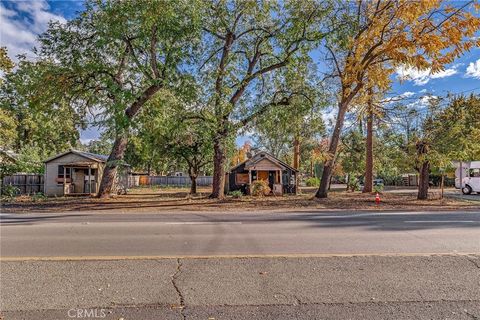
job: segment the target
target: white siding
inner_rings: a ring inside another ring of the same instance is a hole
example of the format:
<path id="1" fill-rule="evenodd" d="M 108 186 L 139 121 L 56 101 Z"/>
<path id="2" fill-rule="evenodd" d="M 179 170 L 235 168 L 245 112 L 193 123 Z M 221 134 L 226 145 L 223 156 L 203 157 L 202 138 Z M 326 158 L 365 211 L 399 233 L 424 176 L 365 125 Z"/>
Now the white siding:
<path id="1" fill-rule="evenodd" d="M 63 185 L 56 182 L 56 178 L 58 177 L 58 166 L 61 165 L 77 162 L 81 162 L 92 161 L 92 166 L 96 166 L 97 162 L 88 159 L 73 153 L 69 153 L 63 156 L 46 163 L 45 168 L 45 176 L 44 191 L 45 195 L 50 196 L 63 196 Z"/>

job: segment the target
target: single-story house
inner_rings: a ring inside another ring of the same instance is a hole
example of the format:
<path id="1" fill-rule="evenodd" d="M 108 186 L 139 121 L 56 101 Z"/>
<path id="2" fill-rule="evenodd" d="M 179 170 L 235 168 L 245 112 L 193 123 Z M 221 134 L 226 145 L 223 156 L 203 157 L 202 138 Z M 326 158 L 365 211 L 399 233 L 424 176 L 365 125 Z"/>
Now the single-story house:
<path id="1" fill-rule="evenodd" d="M 75 150 L 71 150 L 52 157 L 45 161 L 44 194 L 48 196 L 81 195 L 96 195 L 98 191 L 108 156 Z M 129 167 L 125 165 L 120 168 L 117 172 L 117 178 L 115 182 L 114 189 L 119 191 L 123 191 L 127 189 L 128 183 Z"/>
<path id="2" fill-rule="evenodd" d="M 298 173 L 296 169 L 284 162 L 276 158 L 272 155 L 264 151 L 261 151 L 252 156 L 248 159 L 232 168 L 230 170 L 227 174 L 226 185 L 227 192 L 239 190 L 246 194 L 250 194 L 250 186 L 253 181 L 258 180 L 263 180 L 268 181 L 270 188 L 274 194 L 279 195 L 285 193 L 296 193 L 296 177 Z"/>

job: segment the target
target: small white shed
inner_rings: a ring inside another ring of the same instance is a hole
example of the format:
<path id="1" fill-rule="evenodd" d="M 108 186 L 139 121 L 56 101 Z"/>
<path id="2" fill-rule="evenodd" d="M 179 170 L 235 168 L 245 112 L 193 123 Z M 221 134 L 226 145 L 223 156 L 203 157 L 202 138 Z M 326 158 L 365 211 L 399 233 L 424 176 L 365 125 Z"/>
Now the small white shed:
<path id="1" fill-rule="evenodd" d="M 98 191 L 108 156 L 75 150 L 71 150 L 45 160 L 44 194 L 48 196 L 81 195 L 96 195 Z M 116 189 L 126 189 L 128 182 L 128 169 L 125 167 L 119 170 L 119 176 L 116 180 Z"/>

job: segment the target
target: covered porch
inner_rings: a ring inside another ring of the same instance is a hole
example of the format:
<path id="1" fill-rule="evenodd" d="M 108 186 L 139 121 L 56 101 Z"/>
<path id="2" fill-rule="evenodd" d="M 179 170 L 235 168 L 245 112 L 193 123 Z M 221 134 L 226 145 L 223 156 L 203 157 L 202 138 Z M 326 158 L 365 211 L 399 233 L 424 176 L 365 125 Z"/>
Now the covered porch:
<path id="1" fill-rule="evenodd" d="M 65 196 L 92 196 L 96 195 L 98 188 L 99 166 L 99 162 L 90 162 L 86 161 L 84 162 L 77 162 L 64 164 L 59 170 L 63 169 L 63 188 Z M 65 178 L 69 176 L 71 178 Z"/>
<path id="2" fill-rule="evenodd" d="M 277 168 L 265 169 L 260 170 L 250 169 L 248 171 L 248 185 L 251 186 L 252 182 L 258 180 L 262 180 L 267 182 L 272 193 L 276 195 L 283 195 L 283 188 L 282 169 Z"/>
<path id="3" fill-rule="evenodd" d="M 296 193 L 296 180 L 297 170 L 286 163 L 274 157 L 265 151 L 262 151 L 255 154 L 243 162 L 230 169 L 226 181 L 226 185 L 225 189 L 227 192 L 239 190 L 244 194 L 250 194 L 251 187 L 254 182 L 258 180 L 262 180 L 267 182 L 272 194 L 277 195 Z"/>

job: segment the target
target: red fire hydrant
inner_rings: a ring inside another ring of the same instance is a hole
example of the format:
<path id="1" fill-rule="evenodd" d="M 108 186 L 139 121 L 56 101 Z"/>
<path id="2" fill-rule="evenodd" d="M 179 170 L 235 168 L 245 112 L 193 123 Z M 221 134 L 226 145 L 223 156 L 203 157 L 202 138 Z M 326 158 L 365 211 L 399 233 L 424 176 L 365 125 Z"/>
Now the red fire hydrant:
<path id="1" fill-rule="evenodd" d="M 375 201 L 377 205 L 380 203 L 380 197 L 378 191 L 376 194 Z"/>

